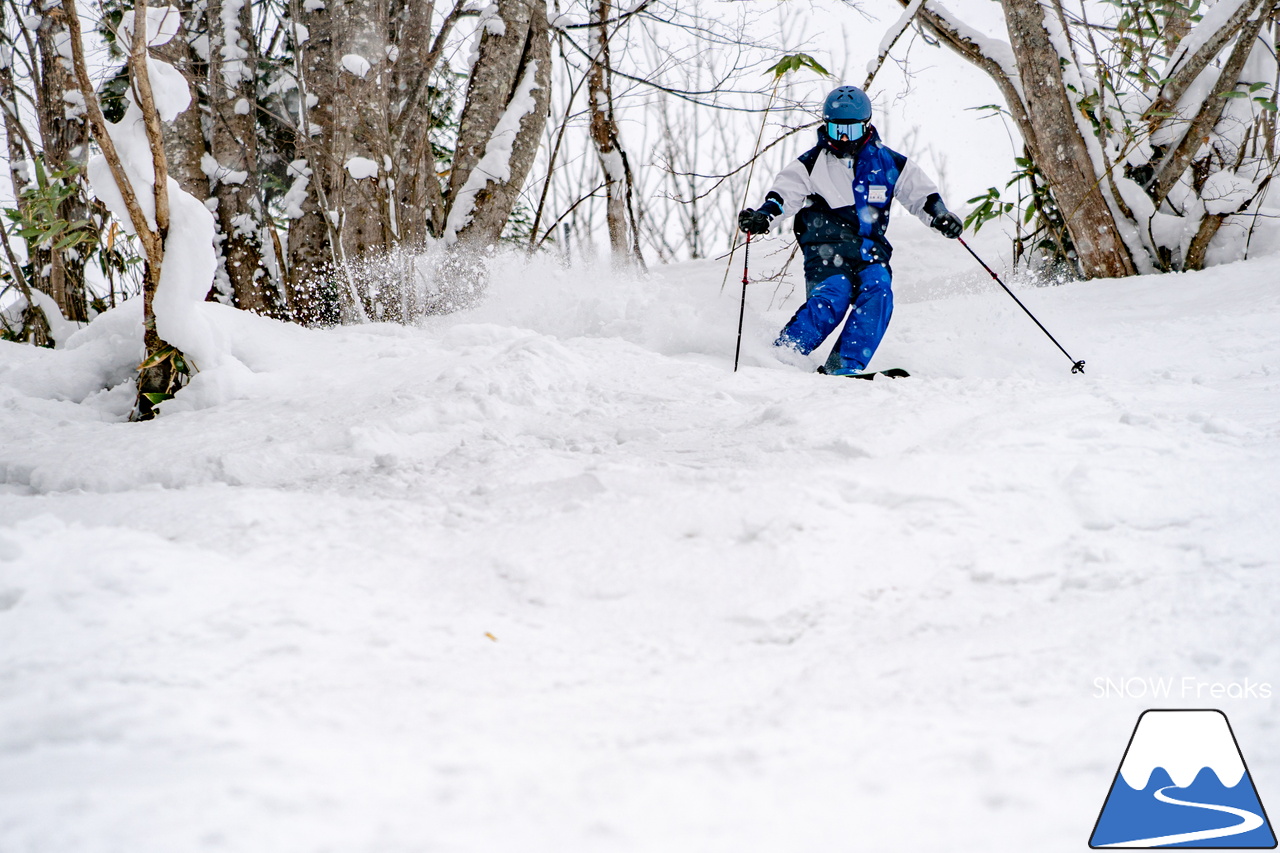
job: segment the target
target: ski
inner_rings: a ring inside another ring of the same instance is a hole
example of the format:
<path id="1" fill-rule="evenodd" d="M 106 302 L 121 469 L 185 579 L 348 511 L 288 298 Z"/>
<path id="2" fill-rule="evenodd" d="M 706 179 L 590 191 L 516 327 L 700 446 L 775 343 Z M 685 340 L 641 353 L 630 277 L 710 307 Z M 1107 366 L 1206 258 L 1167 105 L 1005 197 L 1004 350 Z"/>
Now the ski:
<path id="1" fill-rule="evenodd" d="M 896 379 L 910 376 L 909 372 L 904 369 L 898 368 L 891 368 L 881 371 L 859 374 L 852 378 L 872 380 L 877 376 L 882 376 Z"/>
<path id="2" fill-rule="evenodd" d="M 910 376 L 909 372 L 904 369 L 898 368 L 892 368 L 881 371 L 876 371 L 858 374 L 828 374 L 825 369 L 819 368 L 818 372 L 827 375 L 833 375 L 842 376 L 845 378 L 854 378 L 868 380 L 873 380 L 878 376 L 882 376 L 896 379 Z"/>

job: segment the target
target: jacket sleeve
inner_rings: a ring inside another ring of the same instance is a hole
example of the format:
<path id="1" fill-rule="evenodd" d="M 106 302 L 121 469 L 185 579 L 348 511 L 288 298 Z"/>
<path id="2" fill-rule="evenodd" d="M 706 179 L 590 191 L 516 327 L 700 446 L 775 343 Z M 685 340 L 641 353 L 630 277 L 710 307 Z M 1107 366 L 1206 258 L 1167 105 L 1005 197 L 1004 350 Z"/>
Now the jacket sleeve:
<path id="1" fill-rule="evenodd" d="M 782 210 L 775 215 L 777 219 L 794 215 L 804 207 L 809 196 L 815 192 L 808 170 L 799 159 L 793 161 L 778 174 L 766 197 L 766 206 L 772 201 Z"/>
<path id="2" fill-rule="evenodd" d="M 938 188 L 931 178 L 912 161 L 908 160 L 901 171 L 895 192 L 896 199 L 910 212 L 927 225 L 931 225 L 933 217 L 932 206 L 928 203 L 931 196 L 940 196 Z"/>

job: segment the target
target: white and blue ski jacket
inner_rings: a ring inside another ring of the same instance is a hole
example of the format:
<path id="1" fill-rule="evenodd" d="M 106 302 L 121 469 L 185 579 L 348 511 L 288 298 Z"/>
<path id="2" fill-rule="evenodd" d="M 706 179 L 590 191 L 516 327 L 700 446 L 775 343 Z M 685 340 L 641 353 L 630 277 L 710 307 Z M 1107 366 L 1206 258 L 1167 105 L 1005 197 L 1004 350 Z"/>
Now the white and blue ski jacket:
<path id="1" fill-rule="evenodd" d="M 895 198 L 926 224 L 931 224 L 935 207 L 942 204 L 936 184 L 915 164 L 882 143 L 875 128 L 870 127 L 866 141 L 853 156 L 840 158 L 823 142 L 803 154 L 780 172 L 766 197 L 766 204 L 761 208 L 777 218 L 795 214 L 795 233 L 802 247 L 817 243 L 862 242 L 862 257 L 868 261 L 888 261 L 892 248 L 885 237 L 890 205 Z"/>

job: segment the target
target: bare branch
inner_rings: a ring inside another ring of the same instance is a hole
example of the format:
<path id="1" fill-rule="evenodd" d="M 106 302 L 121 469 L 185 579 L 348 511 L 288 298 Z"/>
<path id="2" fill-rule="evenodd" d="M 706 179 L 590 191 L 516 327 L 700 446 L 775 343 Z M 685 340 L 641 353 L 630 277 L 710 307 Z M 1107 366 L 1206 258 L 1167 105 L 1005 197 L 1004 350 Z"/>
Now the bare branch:
<path id="1" fill-rule="evenodd" d="M 628 12 L 600 21 L 593 21 L 577 24 L 570 24 L 558 26 L 552 25 L 551 30 L 559 32 L 565 32 L 569 30 L 605 27 L 614 24 L 620 24 L 645 11 L 651 4 L 653 0 L 646 0 Z"/>
<path id="2" fill-rule="evenodd" d="M 910 0 L 903 15 L 889 30 L 881 42 L 881 49 L 861 88 L 865 91 L 870 87 L 893 47 L 915 19 L 923 7 L 924 0 Z"/>

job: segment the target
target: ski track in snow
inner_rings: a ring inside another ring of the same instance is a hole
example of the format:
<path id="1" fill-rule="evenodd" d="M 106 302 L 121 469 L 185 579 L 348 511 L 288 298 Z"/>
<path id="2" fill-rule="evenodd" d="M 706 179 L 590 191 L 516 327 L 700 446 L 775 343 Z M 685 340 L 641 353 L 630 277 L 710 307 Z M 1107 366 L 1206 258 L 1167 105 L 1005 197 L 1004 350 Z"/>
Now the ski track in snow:
<path id="1" fill-rule="evenodd" d="M 837 382 L 777 361 L 768 344 L 797 301 L 778 302 L 773 283 L 753 286 L 741 372 L 731 373 L 738 289 L 719 295 L 720 263 L 688 263 L 638 283 L 602 270 L 507 269 L 480 307 L 410 328 L 382 325 L 309 331 L 209 307 L 254 375 L 239 386 L 184 390 L 190 403 L 149 424 L 122 424 L 136 352 L 128 316 L 81 348 L 46 353 L 0 343 L 0 849 L 9 851 L 762 851 L 826 849 L 1077 850 L 1084 847 L 1142 700 L 1094 699 L 1094 678 L 1129 674 L 1277 682 L 1280 429 L 1280 259 L 1262 259 L 1202 273 L 1023 290 L 1022 299 L 1089 370 L 1083 377 L 964 256 L 920 230 L 899 235 L 898 309 L 874 368 L 905 366 L 915 375 L 896 382 Z M 1274 733 L 1272 701 L 1221 702 L 1238 729 Z M 1264 800 L 1280 756 L 1264 741 L 1245 745 Z"/>

